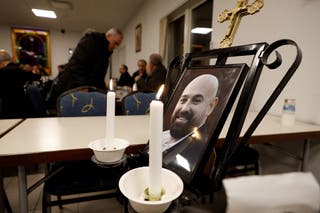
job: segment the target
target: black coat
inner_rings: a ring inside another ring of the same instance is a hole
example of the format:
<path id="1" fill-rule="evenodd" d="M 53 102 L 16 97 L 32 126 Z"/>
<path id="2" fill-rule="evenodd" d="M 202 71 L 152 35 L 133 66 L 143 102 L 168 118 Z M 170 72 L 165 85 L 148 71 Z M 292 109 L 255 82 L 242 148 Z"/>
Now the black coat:
<path id="1" fill-rule="evenodd" d="M 145 79 L 141 78 L 137 81 L 138 90 L 140 91 L 147 92 L 157 92 L 161 85 L 165 83 L 166 76 L 167 72 L 166 68 L 161 64 L 160 64 L 158 65 L 157 65 L 151 76 L 147 76 Z"/>
<path id="2" fill-rule="evenodd" d="M 208 145 L 209 141 L 206 124 L 197 130 L 200 137 L 193 137 L 192 135 L 186 138 L 176 145 L 163 152 L 163 162 L 166 167 L 176 172 L 186 180 L 190 182 L 192 178 L 197 169 L 198 166 Z M 187 160 L 189 166 L 190 171 L 188 171 L 180 165 L 177 159 L 177 154 L 186 160 Z"/>
<path id="3" fill-rule="evenodd" d="M 41 76 L 33 73 L 24 71 L 20 69 L 18 65 L 13 63 L 9 63 L 6 67 L 0 69 L 0 91 L 1 107 L 1 111 L 0 118 L 17 118 L 28 117 L 31 112 L 31 104 L 29 99 L 24 90 L 25 84 L 29 81 L 38 81 Z"/>
<path id="4" fill-rule="evenodd" d="M 134 80 L 133 79 L 127 71 L 125 73 L 121 74 L 121 75 L 117 84 L 117 86 L 127 86 L 132 87 L 134 83 Z"/>
<path id="5" fill-rule="evenodd" d="M 65 91 L 76 87 L 88 85 L 89 86 L 94 86 L 105 91 L 106 89 L 105 81 L 104 81 L 107 70 L 109 57 L 113 52 L 108 50 L 109 43 L 106 38 L 104 33 L 91 32 L 93 33 L 88 33 L 81 39 L 76 48 L 74 52 L 61 75 L 55 87 L 56 96 L 60 95 L 61 93 Z"/>

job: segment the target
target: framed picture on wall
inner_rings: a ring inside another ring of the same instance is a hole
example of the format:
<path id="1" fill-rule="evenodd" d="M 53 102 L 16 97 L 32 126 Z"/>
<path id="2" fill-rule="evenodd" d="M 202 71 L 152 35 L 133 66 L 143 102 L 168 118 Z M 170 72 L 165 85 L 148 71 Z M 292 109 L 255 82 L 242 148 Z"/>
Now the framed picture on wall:
<path id="1" fill-rule="evenodd" d="M 28 64 L 33 66 L 36 65 L 43 69 L 46 74 L 49 75 L 51 74 L 51 67 L 50 44 L 50 38 L 48 30 L 35 29 L 29 28 L 12 28 L 12 44 L 13 56 L 14 60 L 18 63 L 24 64 Z"/>
<path id="2" fill-rule="evenodd" d="M 140 52 L 141 50 L 141 44 L 142 40 L 141 42 L 142 36 L 142 26 L 143 25 L 139 24 L 136 26 L 135 33 L 135 50 L 136 52 Z"/>

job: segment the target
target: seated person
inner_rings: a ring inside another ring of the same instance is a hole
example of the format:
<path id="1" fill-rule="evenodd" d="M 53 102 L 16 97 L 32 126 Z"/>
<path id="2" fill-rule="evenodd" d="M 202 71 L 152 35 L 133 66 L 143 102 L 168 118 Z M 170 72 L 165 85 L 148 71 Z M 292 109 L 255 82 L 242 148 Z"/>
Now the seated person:
<path id="1" fill-rule="evenodd" d="M 146 67 L 147 63 L 144 59 L 139 59 L 137 63 L 138 69 L 137 71 L 133 73 L 132 78 L 133 78 L 135 82 L 139 79 L 141 78 L 144 79 L 147 77 L 146 71 Z"/>
<path id="2" fill-rule="evenodd" d="M 155 53 L 150 55 L 148 64 L 147 65 L 146 74 L 147 72 L 147 76 L 144 80 L 141 76 L 136 80 L 138 91 L 147 92 L 157 92 L 161 85 L 165 83 L 165 82 L 167 71 L 163 64 L 162 63 L 162 57 L 158 54 Z"/>
<path id="3" fill-rule="evenodd" d="M 5 50 L 0 50 L 0 89 L 1 107 L 1 111 L 0 118 L 22 118 L 29 117 L 32 111 L 31 103 L 24 90 L 24 85 L 29 81 L 39 81 L 41 75 L 35 73 L 38 73 L 38 70 L 33 70 L 31 66 L 26 66 L 26 69 L 21 69 L 18 64 L 13 63 L 11 56 Z"/>
<path id="4" fill-rule="evenodd" d="M 45 93 L 46 94 L 45 97 L 45 101 L 48 102 L 50 100 L 52 91 L 55 85 L 58 81 L 61 76 L 62 72 L 63 72 L 66 65 L 67 64 L 61 64 L 57 66 L 58 74 L 54 79 L 49 81 L 46 88 Z"/>
<path id="5" fill-rule="evenodd" d="M 124 64 L 122 64 L 119 69 L 120 74 L 121 74 L 119 79 L 117 83 L 117 86 L 127 86 L 132 87 L 134 82 L 133 78 L 132 78 L 128 72 L 128 67 Z"/>

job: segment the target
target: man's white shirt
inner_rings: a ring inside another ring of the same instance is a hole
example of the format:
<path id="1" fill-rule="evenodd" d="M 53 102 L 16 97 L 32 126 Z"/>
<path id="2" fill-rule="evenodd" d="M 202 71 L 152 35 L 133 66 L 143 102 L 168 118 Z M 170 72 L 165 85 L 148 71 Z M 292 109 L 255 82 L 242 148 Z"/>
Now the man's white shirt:
<path id="1" fill-rule="evenodd" d="M 163 136 L 162 151 L 163 152 L 172 147 L 176 145 L 188 137 L 193 134 L 193 131 L 183 137 L 179 139 L 178 140 L 172 137 L 170 133 L 170 130 L 167 130 L 163 132 Z"/>

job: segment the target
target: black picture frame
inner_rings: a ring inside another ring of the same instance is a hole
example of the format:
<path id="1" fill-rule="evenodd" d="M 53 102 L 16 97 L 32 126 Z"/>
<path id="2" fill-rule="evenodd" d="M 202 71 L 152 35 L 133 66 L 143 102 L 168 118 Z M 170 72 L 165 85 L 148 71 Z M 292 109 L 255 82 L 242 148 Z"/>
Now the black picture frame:
<path id="1" fill-rule="evenodd" d="M 135 29 L 135 50 L 136 52 L 140 52 L 141 51 L 142 39 L 142 25 L 140 24 L 138 24 Z"/>
<path id="2" fill-rule="evenodd" d="M 223 112 L 228 104 L 233 104 L 234 100 L 230 100 L 231 96 L 235 96 L 239 91 L 249 67 L 245 64 L 231 64 L 233 65 L 215 66 L 191 67 L 182 74 L 168 100 L 165 107 L 164 120 L 164 140 L 166 140 L 165 132 L 170 129 L 171 121 L 171 117 L 174 116 L 174 110 L 183 92 L 190 82 L 200 76 L 209 74 L 215 76 L 218 80 L 219 84 L 216 96 L 219 100 L 213 111 L 207 118 L 203 126 L 199 127 L 199 131 L 197 134 L 191 134 L 174 146 L 163 152 L 163 166 L 175 172 L 182 178 L 185 183 L 191 183 L 196 173 L 205 151 L 210 143 L 216 142 L 210 140 L 220 119 Z M 201 85 L 201 87 L 205 87 L 209 85 Z M 200 133 L 199 140 L 194 138 L 199 136 Z"/>

